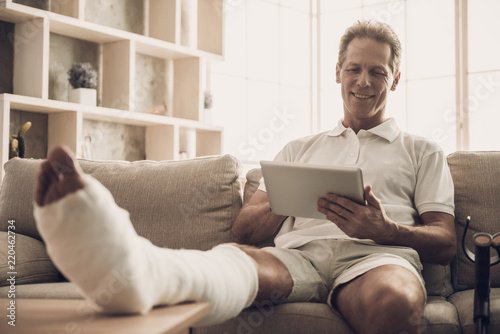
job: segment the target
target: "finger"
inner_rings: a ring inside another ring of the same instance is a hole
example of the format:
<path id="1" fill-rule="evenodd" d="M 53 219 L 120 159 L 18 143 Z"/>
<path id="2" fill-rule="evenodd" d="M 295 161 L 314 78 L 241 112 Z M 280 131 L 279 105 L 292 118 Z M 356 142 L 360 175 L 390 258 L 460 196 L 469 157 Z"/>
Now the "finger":
<path id="1" fill-rule="evenodd" d="M 326 208 L 322 206 L 318 205 L 317 209 L 318 211 L 326 216 L 327 215 L 329 210 Z"/>
<path id="2" fill-rule="evenodd" d="M 318 201 L 318 209 L 319 211 L 327 216 L 328 219 L 328 213 L 334 213 L 333 217 L 336 218 L 336 217 L 341 218 L 349 218 L 352 213 L 352 212 L 348 210 L 344 207 L 336 203 L 332 202 L 329 201 L 323 198 Z"/>
<path id="3" fill-rule="evenodd" d="M 331 193 L 328 193 L 326 197 L 327 200 L 334 203 L 338 206 L 343 208 L 345 211 L 349 211 L 349 213 L 351 213 L 355 212 L 358 207 L 359 204 L 353 201 L 348 198 Z"/>
<path id="4" fill-rule="evenodd" d="M 318 211 L 323 214 L 324 214 L 326 218 L 335 224 L 340 227 L 347 221 L 347 219 L 341 216 L 334 211 L 332 211 L 324 207 L 322 207 L 318 206 Z"/>

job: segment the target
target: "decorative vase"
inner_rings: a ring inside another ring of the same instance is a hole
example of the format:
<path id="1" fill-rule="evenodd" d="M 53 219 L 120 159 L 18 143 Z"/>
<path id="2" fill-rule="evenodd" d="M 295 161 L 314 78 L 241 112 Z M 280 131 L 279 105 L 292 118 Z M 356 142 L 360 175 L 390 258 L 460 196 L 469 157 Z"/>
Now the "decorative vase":
<path id="1" fill-rule="evenodd" d="M 77 89 L 71 89 L 69 93 L 69 101 L 71 102 L 92 106 L 96 106 L 97 100 L 97 93 L 96 89 L 86 88 L 79 88 Z"/>
<path id="2" fill-rule="evenodd" d="M 202 121 L 203 123 L 211 125 L 212 123 L 212 117 L 213 113 L 211 108 L 204 108 L 203 113 Z"/>

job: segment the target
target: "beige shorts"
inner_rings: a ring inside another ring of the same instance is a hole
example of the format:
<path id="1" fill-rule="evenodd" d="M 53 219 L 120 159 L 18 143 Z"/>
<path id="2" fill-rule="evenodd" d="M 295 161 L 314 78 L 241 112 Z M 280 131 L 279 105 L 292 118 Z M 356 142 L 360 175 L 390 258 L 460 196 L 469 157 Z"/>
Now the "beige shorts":
<path id="1" fill-rule="evenodd" d="M 330 298 L 336 288 L 340 285 L 348 282 L 374 268 L 389 264 L 399 265 L 406 268 L 415 274 L 419 279 L 426 295 L 425 285 L 421 275 L 422 265 L 417 252 L 411 248 L 394 246 L 385 246 L 373 244 L 367 244 L 352 240 L 327 239 L 313 241 L 296 249 L 285 249 L 273 247 L 262 248 L 275 256 L 285 264 L 292 277 L 293 283 L 292 292 L 284 302 L 324 302 L 331 306 Z"/>

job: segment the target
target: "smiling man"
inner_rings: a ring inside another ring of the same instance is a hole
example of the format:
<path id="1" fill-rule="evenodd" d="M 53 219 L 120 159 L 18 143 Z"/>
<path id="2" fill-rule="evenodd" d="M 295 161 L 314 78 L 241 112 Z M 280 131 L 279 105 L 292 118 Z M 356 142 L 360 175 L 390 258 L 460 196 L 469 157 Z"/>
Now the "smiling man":
<path id="1" fill-rule="evenodd" d="M 124 313 L 147 312 L 154 306 L 191 300 L 211 302 L 211 314 L 198 325 L 219 323 L 234 317 L 254 302 L 326 302 L 359 333 L 419 333 L 426 296 L 421 261 L 448 264 L 457 250 L 454 223 L 453 182 L 442 150 L 432 141 L 399 131 L 394 119 L 386 119 L 385 112 L 388 96 L 398 87 L 401 46 L 393 30 L 387 24 L 361 21 L 348 28 L 341 41 L 335 79 L 341 86 L 344 116 L 331 131 L 292 141 L 277 155 L 276 160 L 328 165 L 353 165 L 363 169 L 366 205 L 361 205 L 331 193 L 318 200 L 318 210 L 325 215 L 325 220 L 278 216 L 271 212 L 264 182 L 241 211 L 233 226 L 233 235 L 238 244 L 220 245 L 207 252 L 158 248 L 136 234 L 126 211 L 118 207 L 107 189 L 89 175 L 84 175 L 68 151 L 60 147 L 52 150 L 40 170 L 35 191 L 35 215 L 37 226 L 52 259 L 65 276 L 77 285 L 85 296 L 108 311 Z M 99 293 L 116 283 L 117 272 L 129 278 L 125 285 L 113 289 L 113 297 L 100 302 Z M 275 235 L 275 247 L 258 248 L 251 245 Z"/>
<path id="2" fill-rule="evenodd" d="M 456 250 L 454 223 L 453 183 L 442 150 L 432 141 L 400 131 L 394 119 L 386 118 L 386 105 L 391 92 L 396 90 L 400 77 L 401 46 L 398 38 L 390 26 L 380 22 L 360 21 L 346 30 L 341 40 L 335 80 L 341 85 L 344 116 L 333 130 L 293 141 L 284 147 L 274 160 L 329 165 L 348 165 L 361 167 L 366 185 L 365 191 L 366 207 L 331 193 L 318 201 L 318 210 L 325 215 L 325 220 L 274 216 L 270 211 L 264 182 L 250 200 L 233 226 L 234 238 L 241 243 L 256 243 L 277 233 L 275 240 L 276 247 L 262 250 L 274 255 L 287 269 L 282 276 L 282 289 L 289 288 L 288 301 L 312 301 L 328 303 L 334 312 L 339 312 L 358 333 L 418 333 L 427 293 L 421 275 L 422 261 L 446 264 L 452 260 Z"/>

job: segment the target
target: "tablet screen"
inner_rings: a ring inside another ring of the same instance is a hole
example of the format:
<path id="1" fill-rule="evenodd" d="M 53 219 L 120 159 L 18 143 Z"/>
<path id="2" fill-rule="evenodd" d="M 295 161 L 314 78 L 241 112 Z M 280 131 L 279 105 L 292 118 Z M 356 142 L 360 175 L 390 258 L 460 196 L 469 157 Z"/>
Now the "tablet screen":
<path id="1" fill-rule="evenodd" d="M 325 219 L 325 215 L 317 211 L 317 202 L 319 198 L 323 197 L 328 193 L 334 193 L 348 198 L 360 204 L 365 205 L 364 194 L 364 188 L 362 175 L 362 171 L 359 167 L 345 166 L 333 166 L 286 162 L 268 161 L 261 161 L 262 172 L 272 212 L 279 215 L 310 218 Z"/>

